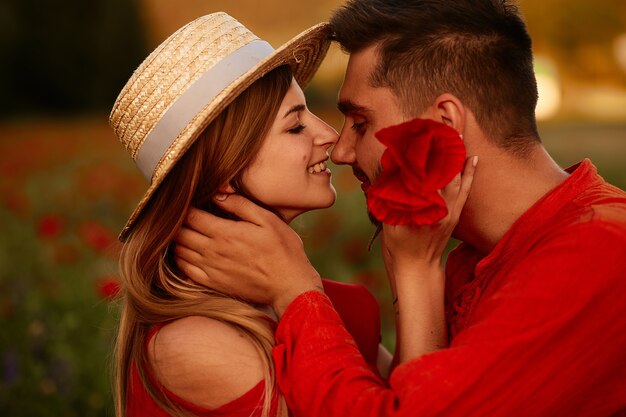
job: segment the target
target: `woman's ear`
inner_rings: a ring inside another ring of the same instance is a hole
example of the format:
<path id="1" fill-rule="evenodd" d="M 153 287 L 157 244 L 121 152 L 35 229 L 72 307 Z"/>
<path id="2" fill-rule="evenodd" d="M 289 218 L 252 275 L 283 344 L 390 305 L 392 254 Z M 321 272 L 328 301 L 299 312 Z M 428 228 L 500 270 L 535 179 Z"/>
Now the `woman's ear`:
<path id="1" fill-rule="evenodd" d="M 224 184 L 218 188 L 218 192 L 222 194 L 234 194 L 235 192 L 235 190 L 230 183 L 225 183 L 227 184 Z"/>

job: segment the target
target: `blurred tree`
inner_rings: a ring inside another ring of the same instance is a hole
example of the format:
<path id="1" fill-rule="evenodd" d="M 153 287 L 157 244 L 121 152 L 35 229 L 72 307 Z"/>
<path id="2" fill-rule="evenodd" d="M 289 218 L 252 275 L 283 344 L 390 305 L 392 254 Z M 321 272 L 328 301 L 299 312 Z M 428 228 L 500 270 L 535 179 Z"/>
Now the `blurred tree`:
<path id="1" fill-rule="evenodd" d="M 621 71 L 612 51 L 613 42 L 618 35 L 626 31 L 626 3 L 622 0 L 549 0 L 521 0 L 522 9 L 532 35 L 536 51 L 546 52 L 558 60 L 562 74 L 574 79 L 585 79 L 591 81 L 602 79 L 623 83 L 626 79 L 625 74 Z"/>
<path id="2" fill-rule="evenodd" d="M 0 105 L 0 117 L 39 113 L 83 113 L 109 109 L 126 80 L 145 55 L 145 34 L 136 0 L 95 0 L 87 2 L 79 0 L 1 0 L 0 5 L 0 47 L 2 51 L 4 65 L 0 66 L 0 96 L 4 97 Z"/>

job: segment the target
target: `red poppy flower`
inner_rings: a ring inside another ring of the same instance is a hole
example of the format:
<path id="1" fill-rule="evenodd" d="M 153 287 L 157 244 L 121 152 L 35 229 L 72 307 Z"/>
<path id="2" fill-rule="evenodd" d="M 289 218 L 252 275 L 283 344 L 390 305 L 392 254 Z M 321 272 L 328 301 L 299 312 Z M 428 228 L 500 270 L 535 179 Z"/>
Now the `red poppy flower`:
<path id="1" fill-rule="evenodd" d="M 58 236 L 62 233 L 63 227 L 63 219 L 57 215 L 45 215 L 38 220 L 37 227 L 37 233 L 40 237 L 45 238 L 53 238 Z"/>
<path id="2" fill-rule="evenodd" d="M 381 222 L 393 225 L 424 225 L 436 223 L 448 214 L 446 204 L 439 192 L 462 170 L 466 156 L 464 144 L 457 131 L 444 124 L 428 119 L 416 119 L 397 125 L 382 129 L 374 135 L 387 147 L 381 160 L 383 170 L 379 177 L 367 190 L 367 202 L 369 211 Z"/>
<path id="3" fill-rule="evenodd" d="M 121 287 L 120 283 L 118 279 L 114 277 L 101 277 L 96 284 L 96 288 L 98 293 L 102 298 L 107 299 L 113 299 L 119 294 Z"/>
<path id="4" fill-rule="evenodd" d="M 95 221 L 86 221 L 79 226 L 79 235 L 86 244 L 93 249 L 100 252 L 104 252 L 111 249 L 116 242 L 117 239 L 112 231 L 103 225 Z"/>

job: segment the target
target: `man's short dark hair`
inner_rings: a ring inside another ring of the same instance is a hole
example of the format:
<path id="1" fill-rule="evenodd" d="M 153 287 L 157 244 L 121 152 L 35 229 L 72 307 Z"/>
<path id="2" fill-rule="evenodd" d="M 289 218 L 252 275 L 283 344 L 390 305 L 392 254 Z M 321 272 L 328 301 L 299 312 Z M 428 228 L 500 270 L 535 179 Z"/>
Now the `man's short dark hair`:
<path id="1" fill-rule="evenodd" d="M 407 116 L 416 117 L 442 93 L 453 93 L 473 112 L 484 133 L 490 138 L 498 140 L 500 145 L 517 153 L 524 153 L 530 142 L 538 141 L 535 112 L 538 94 L 533 68 L 532 42 L 517 7 L 506 0 L 348 0 L 346 4 L 334 13 L 330 20 L 337 40 L 346 52 L 353 53 L 378 44 L 379 62 L 370 77 L 372 87 L 389 87 L 398 98 L 403 111 Z"/>

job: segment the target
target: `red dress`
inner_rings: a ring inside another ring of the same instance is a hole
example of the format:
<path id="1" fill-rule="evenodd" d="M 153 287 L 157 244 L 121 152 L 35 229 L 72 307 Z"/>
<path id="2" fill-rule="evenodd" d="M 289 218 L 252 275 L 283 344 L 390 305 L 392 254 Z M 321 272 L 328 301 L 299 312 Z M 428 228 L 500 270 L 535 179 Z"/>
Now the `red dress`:
<path id="1" fill-rule="evenodd" d="M 325 293 L 332 301 L 346 327 L 354 338 L 359 351 L 366 359 L 372 371 L 376 372 L 376 360 L 380 338 L 380 321 L 378 305 L 373 296 L 363 287 L 355 285 L 323 280 Z M 262 415 L 260 401 L 264 392 L 264 382 L 260 381 L 256 386 L 242 396 L 216 409 L 209 409 L 195 405 L 177 396 L 163 387 L 164 392 L 173 403 L 194 414 L 201 417 L 254 417 Z M 127 407 L 127 416 L 132 417 L 168 417 L 169 415 L 158 407 L 143 386 L 136 367 L 133 365 L 130 379 L 129 396 Z M 149 335 L 145 346 L 161 327 L 157 326 Z M 275 411 L 277 401 L 272 404 Z M 149 376 L 154 382 L 153 377 Z"/>
<path id="2" fill-rule="evenodd" d="M 485 257 L 463 243 L 449 258 L 446 267 L 446 300 L 451 346 L 400 365 L 394 370 L 387 384 L 370 371 L 358 354 L 327 298 L 322 293 L 308 292 L 295 299 L 286 310 L 277 328 L 274 355 L 278 383 L 290 409 L 295 415 L 316 417 L 503 416 L 613 416 L 626 416 L 626 193 L 604 182 L 588 160 L 571 170 L 571 175 L 521 216 L 490 253 Z"/>

